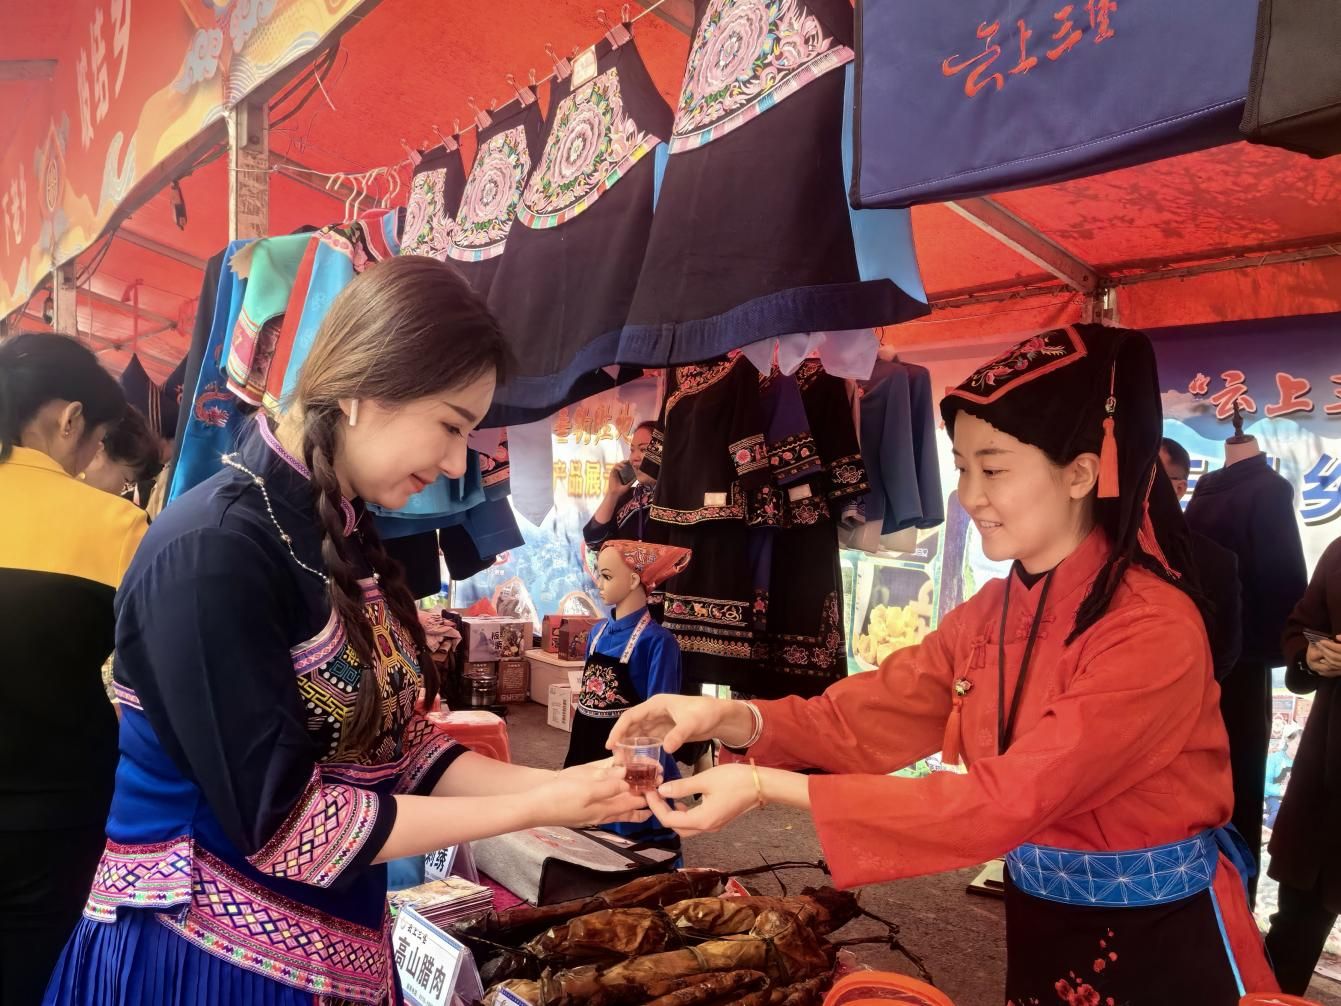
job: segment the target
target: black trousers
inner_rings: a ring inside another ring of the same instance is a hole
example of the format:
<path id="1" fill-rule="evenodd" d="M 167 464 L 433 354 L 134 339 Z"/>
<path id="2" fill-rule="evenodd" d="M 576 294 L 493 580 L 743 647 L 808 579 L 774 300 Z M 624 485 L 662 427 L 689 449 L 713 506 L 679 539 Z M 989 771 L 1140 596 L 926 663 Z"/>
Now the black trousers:
<path id="1" fill-rule="evenodd" d="M 1239 662 L 1221 684 L 1221 709 L 1228 736 L 1233 779 L 1234 805 L 1231 821 L 1246 841 L 1260 870 L 1266 767 L 1270 738 L 1271 697 L 1270 668 L 1266 663 L 1243 660 Z M 1255 877 L 1249 885 L 1250 901 L 1255 900 L 1256 881 Z"/>
<path id="2" fill-rule="evenodd" d="M 36 831 L 0 831 L 0 861 L 6 865 L 0 872 L 0 1002 L 6 1006 L 37 1006 L 41 1000 L 49 977 L 64 946 L 80 918 L 105 841 L 105 830 L 102 824 L 92 827 Z"/>
<path id="3" fill-rule="evenodd" d="M 1279 891 L 1279 909 L 1271 918 L 1271 927 L 1266 939 L 1266 946 L 1283 993 L 1304 996 L 1329 934 L 1338 916 L 1326 908 L 1318 891 L 1304 891 L 1281 884 Z"/>

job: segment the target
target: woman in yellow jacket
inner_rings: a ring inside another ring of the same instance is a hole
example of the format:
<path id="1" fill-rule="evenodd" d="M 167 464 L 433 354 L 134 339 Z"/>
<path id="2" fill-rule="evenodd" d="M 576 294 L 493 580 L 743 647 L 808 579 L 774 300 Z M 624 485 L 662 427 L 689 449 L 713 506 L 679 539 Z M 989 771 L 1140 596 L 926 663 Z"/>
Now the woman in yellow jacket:
<path id="1" fill-rule="evenodd" d="M 0 342 L 0 650 L 6 661 L 0 676 L 0 862 L 0 1002 L 13 1006 L 39 1002 L 53 964 L 80 915 L 102 847 L 117 755 L 116 717 L 101 684 L 100 669 L 113 647 L 113 595 L 146 528 L 146 518 L 132 503 L 80 481 L 108 430 L 123 417 L 127 405 L 117 383 L 87 348 L 64 336 L 35 332 Z"/>

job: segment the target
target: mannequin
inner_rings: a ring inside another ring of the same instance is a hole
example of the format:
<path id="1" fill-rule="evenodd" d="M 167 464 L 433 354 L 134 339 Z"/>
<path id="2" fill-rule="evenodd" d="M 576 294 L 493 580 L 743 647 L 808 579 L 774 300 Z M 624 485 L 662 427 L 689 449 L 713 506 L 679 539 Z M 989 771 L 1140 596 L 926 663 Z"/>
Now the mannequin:
<path id="1" fill-rule="evenodd" d="M 580 690 L 574 697 L 575 715 L 565 767 L 609 757 L 605 744 L 618 717 L 629 708 L 659 693 L 679 694 L 681 684 L 680 649 L 673 635 L 654 620 L 647 606 L 649 592 L 688 565 L 690 550 L 621 539 L 606 542 L 595 563 L 598 591 L 610 612 L 606 620 L 591 631 Z M 675 837 L 654 819 L 642 825 L 609 825 L 607 829 L 644 840 L 674 843 Z M 663 779 L 680 777 L 673 757 L 662 755 Z"/>
<path id="2" fill-rule="evenodd" d="M 1227 468 L 1245 460 L 1249 460 L 1259 456 L 1263 453 L 1256 438 L 1243 433 L 1243 417 L 1239 403 L 1235 401 L 1233 419 L 1234 436 L 1225 441 L 1225 467 Z"/>
<path id="3" fill-rule="evenodd" d="M 1241 588 L 1243 640 L 1241 657 L 1221 683 L 1221 711 L 1229 737 L 1235 796 L 1232 824 L 1242 833 L 1259 865 L 1271 710 L 1271 668 L 1283 663 L 1280 643 L 1287 619 L 1307 587 L 1307 574 L 1295 511 L 1295 488 L 1271 468 L 1256 438 L 1243 433 L 1243 416 L 1235 403 L 1234 435 L 1225 441 L 1225 467 L 1200 478 L 1185 514 L 1190 528 L 1236 554 Z"/>

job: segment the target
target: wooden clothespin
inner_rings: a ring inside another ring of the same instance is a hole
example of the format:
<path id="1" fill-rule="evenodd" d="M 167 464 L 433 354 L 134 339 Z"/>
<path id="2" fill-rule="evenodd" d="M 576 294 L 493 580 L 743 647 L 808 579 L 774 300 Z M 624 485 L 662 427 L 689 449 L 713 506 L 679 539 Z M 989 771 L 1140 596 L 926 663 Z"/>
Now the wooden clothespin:
<path id="1" fill-rule="evenodd" d="M 533 103 L 537 100 L 537 96 L 534 90 L 517 85 L 515 74 L 509 73 L 505 75 L 505 79 L 509 85 L 513 88 L 522 107 L 526 107 Z"/>
<path id="2" fill-rule="evenodd" d="M 433 132 L 439 139 L 444 150 L 450 152 L 459 148 L 459 142 L 454 138 L 448 138 L 443 135 L 436 124 L 431 127 Z M 459 124 L 456 132 L 459 134 Z"/>
<path id="3" fill-rule="evenodd" d="M 561 81 L 567 78 L 571 72 L 572 68 L 570 60 L 558 55 L 553 45 L 547 43 L 545 47 L 546 52 L 550 57 L 554 67 L 554 74 L 556 79 Z"/>
<path id="4" fill-rule="evenodd" d="M 489 113 L 479 107 L 472 96 L 467 96 L 467 103 L 474 114 L 475 125 L 480 129 L 484 129 L 491 125 L 493 120 Z"/>

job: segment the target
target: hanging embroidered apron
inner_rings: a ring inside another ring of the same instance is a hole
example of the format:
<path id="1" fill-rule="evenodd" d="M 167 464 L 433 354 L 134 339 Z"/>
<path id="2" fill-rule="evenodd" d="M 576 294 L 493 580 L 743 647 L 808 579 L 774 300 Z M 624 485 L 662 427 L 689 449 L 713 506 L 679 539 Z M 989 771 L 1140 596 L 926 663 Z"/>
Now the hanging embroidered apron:
<path id="1" fill-rule="evenodd" d="M 650 612 L 645 612 L 635 627 L 619 659 L 596 652 L 596 648 L 607 624 L 603 622 L 598 628 L 584 667 L 580 690 L 575 699 L 576 707 L 570 744 L 564 767 L 587 763 L 610 757 L 606 744 L 617 718 L 625 711 L 644 700 L 632 680 L 629 663 L 637 642 L 652 620 Z"/>

